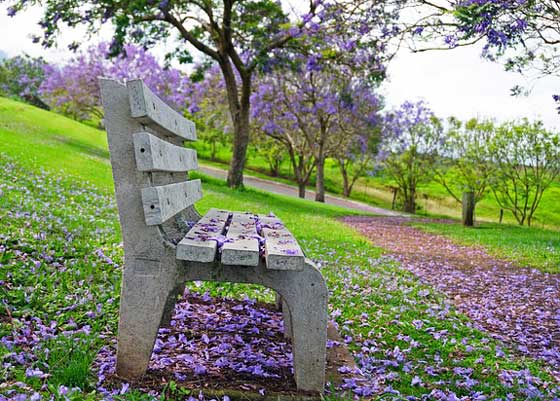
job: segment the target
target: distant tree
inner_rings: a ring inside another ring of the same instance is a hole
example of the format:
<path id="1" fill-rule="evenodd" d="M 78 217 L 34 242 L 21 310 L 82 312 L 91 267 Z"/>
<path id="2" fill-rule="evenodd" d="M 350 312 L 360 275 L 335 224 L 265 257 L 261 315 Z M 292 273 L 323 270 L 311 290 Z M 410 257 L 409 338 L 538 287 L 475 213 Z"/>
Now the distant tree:
<path id="1" fill-rule="evenodd" d="M 48 109 L 48 107 L 42 100 L 39 91 L 39 87 L 44 78 L 43 68 L 48 64 L 41 58 L 34 58 L 28 55 L 17 56 L 0 60 L 0 93 L 6 96 L 14 97 L 22 100 L 35 106 Z"/>
<path id="2" fill-rule="evenodd" d="M 379 114 L 380 104 L 378 96 L 367 86 L 356 85 L 350 89 L 352 95 L 343 96 L 344 101 L 340 102 L 337 113 L 337 122 L 340 138 L 345 138 L 345 142 L 335 150 L 332 156 L 336 161 L 340 170 L 343 182 L 343 195 L 349 197 L 357 180 L 373 170 L 376 161 L 376 157 L 381 139 L 381 119 Z"/>
<path id="3" fill-rule="evenodd" d="M 296 182 L 298 186 L 298 196 L 304 199 L 306 187 L 316 166 L 315 156 L 312 150 L 314 139 L 311 132 L 314 128 L 316 119 L 309 111 L 300 113 L 301 105 L 293 88 L 288 79 L 277 79 L 267 76 L 266 80 L 262 80 L 258 85 L 252 97 L 253 106 L 252 115 L 256 129 L 283 145 L 292 165 Z"/>
<path id="4" fill-rule="evenodd" d="M 417 188 L 420 183 L 427 182 L 432 179 L 439 149 L 442 143 L 443 131 L 441 121 L 432 112 L 424 102 L 411 103 L 407 101 L 386 116 L 379 158 L 382 163 L 386 173 L 393 178 L 403 198 L 404 203 L 403 208 L 405 212 L 416 213 L 416 204 Z"/>
<path id="5" fill-rule="evenodd" d="M 495 129 L 494 124 L 491 120 L 482 121 L 472 119 L 463 124 L 458 120 L 451 117 L 448 123 L 449 127 L 445 137 L 445 142 L 440 149 L 440 156 L 434 170 L 434 180 L 441 184 L 446 190 L 457 202 L 462 203 L 462 192 L 473 192 L 475 205 L 484 197 L 489 187 L 489 183 L 494 173 L 495 169 L 490 160 L 489 145 L 493 140 Z"/>
<path id="6" fill-rule="evenodd" d="M 208 69 L 198 69 L 194 75 L 196 82 L 191 83 L 187 98 L 187 110 L 195 121 L 197 125 L 199 139 L 210 146 L 210 156 L 211 160 L 216 160 L 217 153 L 219 146 L 224 146 L 232 144 L 232 122 L 228 107 L 226 86 L 222 74 L 217 66 L 213 66 Z"/>
<path id="7" fill-rule="evenodd" d="M 255 150 L 267 163 L 270 175 L 277 178 L 280 174 L 280 166 L 286 159 L 286 149 L 283 144 L 267 135 L 259 129 L 253 129 L 251 142 Z"/>
<path id="8" fill-rule="evenodd" d="M 315 167 L 316 174 L 316 201 L 324 201 L 325 192 L 324 183 L 324 168 L 326 159 L 338 155 L 342 157 L 341 152 L 356 135 L 366 135 L 366 122 L 374 118 L 369 113 L 376 113 L 378 105 L 378 99 L 367 85 L 361 88 L 353 82 L 352 75 L 334 73 L 329 69 L 311 69 L 303 68 L 292 70 L 279 70 L 264 77 L 253 97 L 253 118 L 262 131 L 285 146 L 293 166 L 296 179 L 300 188 L 300 196 L 304 196 L 305 187 Z M 367 107 L 362 104 L 371 102 Z"/>
<path id="9" fill-rule="evenodd" d="M 165 101 L 177 110 L 185 108 L 190 82 L 187 76 L 175 69 L 162 67 L 155 57 L 140 47 L 133 45 L 125 45 L 122 53 L 113 59 L 109 59 L 110 47 L 108 43 L 102 43 L 91 46 L 64 65 L 60 66 L 49 64 L 44 66 L 45 78 L 40 87 L 40 93 L 47 103 L 54 109 L 79 120 L 85 120 L 93 117 L 102 118 L 102 113 L 98 77 L 102 76 L 123 81 L 127 79 L 140 78 Z"/>
<path id="10" fill-rule="evenodd" d="M 489 153 L 497 169 L 491 184 L 491 188 L 500 207 L 506 210 L 511 211 L 519 225 L 531 225 L 534 214 L 538 208 L 544 193 L 560 174 L 560 136 L 545 129 L 542 122 L 530 122 L 526 119 L 519 123 L 512 122 L 503 124 L 497 129 L 495 137 L 491 144 Z"/>

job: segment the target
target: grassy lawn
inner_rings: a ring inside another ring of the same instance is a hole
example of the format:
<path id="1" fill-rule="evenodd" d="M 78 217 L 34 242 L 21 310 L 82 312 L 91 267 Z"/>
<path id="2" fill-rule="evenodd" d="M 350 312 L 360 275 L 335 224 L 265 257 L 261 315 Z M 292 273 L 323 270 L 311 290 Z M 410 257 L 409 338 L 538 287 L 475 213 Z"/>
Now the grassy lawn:
<path id="1" fill-rule="evenodd" d="M 122 254 L 117 216 L 112 194 L 110 169 L 106 158 L 98 153 L 104 149 L 104 138 L 99 132 L 52 114 L 36 110 L 19 110 L 10 129 L 6 108 L 22 106 L 1 101 L 0 140 L 4 145 L 0 153 L 0 270 L 0 394 L 10 399 L 94 400 L 104 398 L 92 362 L 100 348 L 110 344 L 116 333 Z M 540 362 L 522 357 L 478 330 L 440 294 L 421 284 L 409 273 L 385 257 L 354 230 L 334 219 L 349 213 L 344 209 L 252 190 L 232 191 L 220 182 L 203 177 L 204 198 L 196 205 L 202 213 L 211 207 L 266 213 L 273 210 L 296 235 L 307 255 L 320 266 L 330 289 L 330 316 L 336 322 L 362 373 L 363 379 L 354 390 L 385 400 L 440 400 L 444 399 L 485 400 L 550 400 L 558 395 L 559 387 Z M 223 295 L 271 300 L 271 292 L 255 286 L 208 284 L 192 289 Z M 328 400 L 351 399 L 350 389 L 334 389 Z M 148 395 L 130 391 L 118 397 L 126 400 L 153 399 Z M 184 395 L 169 390 L 162 399 L 185 399 Z"/>
<path id="2" fill-rule="evenodd" d="M 423 223 L 417 227 L 431 232 L 445 235 L 461 243 L 469 245 L 480 245 L 486 248 L 489 252 L 497 257 L 513 261 L 517 265 L 534 267 L 550 273 L 560 273 L 560 232 L 530 227 L 523 227 L 512 225 L 484 223 L 472 228 L 468 228 L 458 224 Z"/>
<path id="3" fill-rule="evenodd" d="M 462 206 L 449 196 L 444 187 L 437 183 L 432 182 L 419 185 L 417 202 L 420 214 L 435 216 L 446 216 L 460 219 Z M 356 183 L 351 198 L 357 200 L 390 209 L 392 200 L 392 193 L 388 188 L 395 185 L 389 177 L 378 173 L 377 175 L 360 178 Z M 540 206 L 535 215 L 534 226 L 550 228 L 560 228 L 560 183 L 556 182 L 545 192 Z M 490 192 L 477 206 L 477 217 L 482 220 L 490 222 L 497 222 L 500 214 L 500 208 Z M 198 151 L 199 157 L 207 163 L 226 169 L 231 152 L 228 148 L 221 146 L 216 156 L 217 162 L 209 162 L 210 153 L 208 145 L 198 141 L 194 146 Z M 342 182 L 338 166 L 331 160 L 327 160 L 325 168 L 325 185 L 328 192 L 341 195 L 342 191 Z M 271 178 L 266 161 L 255 149 L 250 147 L 247 162 L 248 173 L 263 178 Z M 275 177 L 274 180 L 293 184 L 292 175 L 292 169 L 287 159 L 281 164 L 280 177 Z M 514 217 L 506 210 L 503 221 L 507 223 L 516 224 Z M 313 189 L 313 181 L 309 187 Z"/>

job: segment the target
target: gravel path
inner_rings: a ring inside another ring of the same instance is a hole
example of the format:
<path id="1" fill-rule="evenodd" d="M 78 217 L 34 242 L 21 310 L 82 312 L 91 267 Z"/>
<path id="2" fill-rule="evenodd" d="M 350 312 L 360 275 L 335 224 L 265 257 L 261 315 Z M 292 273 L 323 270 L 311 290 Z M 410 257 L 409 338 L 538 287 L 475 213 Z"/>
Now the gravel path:
<path id="1" fill-rule="evenodd" d="M 343 221 L 358 229 L 376 245 L 385 249 L 407 269 L 415 274 L 423 281 L 435 287 L 447 295 L 457 308 L 469 316 L 477 326 L 499 339 L 510 344 L 524 354 L 544 360 L 552 366 L 555 377 L 560 378 L 560 275 L 544 273 L 534 269 L 520 268 L 512 263 L 499 260 L 487 254 L 483 247 L 463 246 L 441 236 L 427 233 L 406 225 L 411 219 L 390 217 L 346 217 Z"/>
<path id="2" fill-rule="evenodd" d="M 296 187 L 289 185 L 244 174 L 244 185 L 274 193 L 289 196 L 298 197 L 298 191 Z M 354 210 L 385 216 L 401 216 L 401 213 L 373 206 L 363 203 L 326 194 L 325 203 L 345 207 Z M 213 167 L 200 165 L 199 169 L 202 173 L 213 177 L 225 180 L 228 171 Z M 314 199 L 315 195 L 314 191 L 306 190 L 306 199 Z"/>

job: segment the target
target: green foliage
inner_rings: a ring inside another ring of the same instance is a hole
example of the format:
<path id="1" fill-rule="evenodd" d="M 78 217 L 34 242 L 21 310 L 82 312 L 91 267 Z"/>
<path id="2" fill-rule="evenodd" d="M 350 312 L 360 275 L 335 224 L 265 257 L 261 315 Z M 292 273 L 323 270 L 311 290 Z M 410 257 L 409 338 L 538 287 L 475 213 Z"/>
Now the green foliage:
<path id="1" fill-rule="evenodd" d="M 286 159 L 286 147 L 280 142 L 263 133 L 261 130 L 253 130 L 251 144 L 255 152 L 265 160 L 268 166 L 269 174 L 274 177 L 278 177 L 280 174 L 280 168 L 282 164 Z"/>
<path id="2" fill-rule="evenodd" d="M 42 108 L 48 109 L 48 107 L 41 99 L 39 93 L 39 88 L 44 78 L 44 72 L 45 62 L 41 57 L 35 58 L 25 54 L 0 60 L 0 95 L 12 97 Z"/>
<path id="3" fill-rule="evenodd" d="M 95 358 L 98 347 L 94 339 L 82 334 L 72 336 L 59 336 L 49 340 L 44 341 L 38 354 L 38 365 L 48 369 L 50 374 L 49 383 L 57 387 L 63 385 L 70 388 L 77 387 L 85 391 L 92 389 L 92 377 L 91 366 Z"/>
<path id="4" fill-rule="evenodd" d="M 394 180 L 403 198 L 404 205 L 403 210 L 410 213 L 416 213 L 416 206 L 417 190 L 420 183 L 432 181 L 437 158 L 437 153 L 443 133 L 441 121 L 434 116 L 430 116 L 424 120 L 401 126 L 403 133 L 394 132 L 397 138 L 388 135 L 385 139 L 383 151 L 386 155 L 383 160 L 384 172 Z"/>
<path id="5" fill-rule="evenodd" d="M 492 140 L 495 128 L 492 121 L 480 121 L 472 119 L 463 124 L 452 117 L 449 121 L 450 128 L 447 133 L 434 176 L 434 180 L 441 184 L 457 202 L 462 203 L 461 192 L 473 192 L 475 196 L 475 203 L 479 202 L 485 195 L 495 169 L 488 154 L 488 144 Z"/>
<path id="6" fill-rule="evenodd" d="M 521 226 L 525 223 L 530 226 L 533 216 L 541 201 L 543 194 L 560 174 L 560 136 L 546 130 L 541 122 L 530 122 L 526 119 L 519 123 L 506 123 L 498 128 L 489 148 L 489 154 L 496 171 L 491 183 L 491 187 L 497 202 L 503 209 L 511 211 L 517 221 Z"/>

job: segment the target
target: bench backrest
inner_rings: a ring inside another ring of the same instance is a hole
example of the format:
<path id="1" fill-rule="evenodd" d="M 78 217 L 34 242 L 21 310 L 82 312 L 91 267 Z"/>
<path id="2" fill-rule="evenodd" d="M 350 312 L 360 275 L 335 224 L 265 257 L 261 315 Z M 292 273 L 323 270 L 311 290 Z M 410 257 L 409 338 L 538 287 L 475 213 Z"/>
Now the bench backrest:
<path id="1" fill-rule="evenodd" d="M 196 151 L 183 147 L 183 142 L 196 140 L 195 124 L 188 120 L 161 100 L 140 80 L 131 80 L 124 85 L 116 81 L 108 79 L 100 79 L 101 95 L 105 116 L 104 121 L 107 130 L 111 162 L 125 250 L 135 254 L 149 253 L 148 249 L 157 238 L 141 238 L 147 226 L 156 226 L 160 229 L 181 212 L 191 207 L 202 197 L 201 180 L 187 180 L 187 171 L 198 169 Z M 176 231 L 181 230 L 175 222 L 170 222 Z"/>

